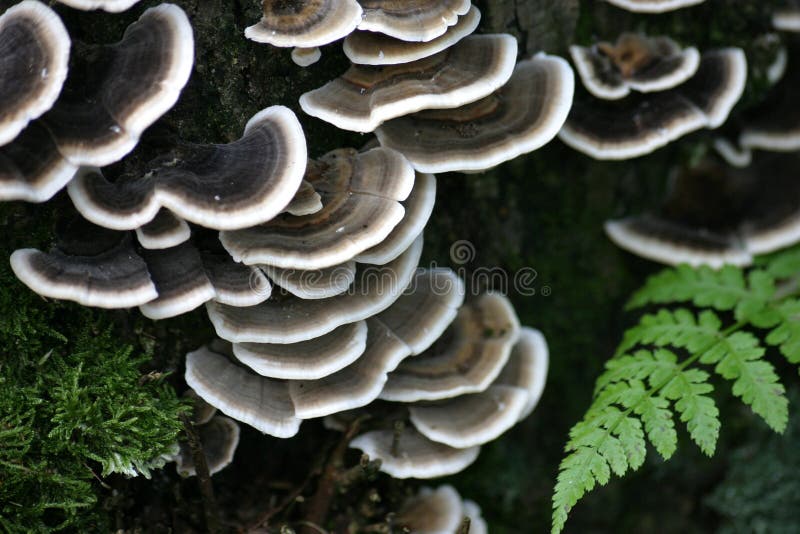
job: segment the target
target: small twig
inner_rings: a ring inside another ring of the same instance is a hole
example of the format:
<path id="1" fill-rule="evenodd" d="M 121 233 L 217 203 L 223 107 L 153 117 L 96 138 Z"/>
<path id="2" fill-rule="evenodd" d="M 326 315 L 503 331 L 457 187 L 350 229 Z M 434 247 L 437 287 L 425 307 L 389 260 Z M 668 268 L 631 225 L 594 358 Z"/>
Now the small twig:
<path id="1" fill-rule="evenodd" d="M 310 500 L 305 519 L 302 525 L 308 526 L 308 524 L 319 525 L 324 524 L 326 519 L 335 493 L 337 476 L 349 443 L 358 431 L 364 418 L 357 418 L 352 422 L 331 454 L 320 479 L 316 491 Z M 301 534 L 311 534 L 320 530 L 301 528 Z"/>
<path id="2" fill-rule="evenodd" d="M 469 534 L 471 529 L 471 519 L 468 517 L 464 517 L 464 518 L 459 528 L 458 533 L 459 534 Z"/>
<path id="3" fill-rule="evenodd" d="M 198 435 L 188 415 L 184 413 L 181 418 L 191 451 L 198 483 L 200 488 L 204 511 L 207 532 L 210 534 L 216 534 L 221 532 L 220 522 L 210 474 L 203 449 Z"/>

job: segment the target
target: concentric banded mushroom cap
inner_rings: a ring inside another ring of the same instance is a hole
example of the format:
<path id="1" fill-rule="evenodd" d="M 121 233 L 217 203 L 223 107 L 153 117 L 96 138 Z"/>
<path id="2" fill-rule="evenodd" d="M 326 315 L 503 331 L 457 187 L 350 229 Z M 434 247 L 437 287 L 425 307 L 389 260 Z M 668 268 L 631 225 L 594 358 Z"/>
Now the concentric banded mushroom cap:
<path id="1" fill-rule="evenodd" d="M 318 89 L 303 94 L 300 98 L 300 105 L 307 114 L 317 117 L 342 129 L 360 132 L 371 132 L 384 121 L 424 109 L 458 107 L 486 96 L 503 85 L 512 74 L 517 54 L 517 41 L 508 34 L 476 35 L 465 38 L 446 50 L 419 60 L 399 65 L 379 66 L 354 65 L 341 76 Z"/>
<path id="2" fill-rule="evenodd" d="M 292 215 L 299 216 L 307 215 L 315 213 L 321 210 L 323 206 L 320 195 L 315 190 L 309 181 L 303 180 L 298 190 L 295 194 L 290 203 L 285 207 L 284 212 Z"/>
<path id="3" fill-rule="evenodd" d="M 413 405 L 409 407 L 410 419 L 417 430 L 430 439 L 457 448 L 465 448 L 483 444 L 496 439 L 532 411 L 541 396 L 547 376 L 548 355 L 546 342 L 540 332 L 524 327 L 508 361 L 498 377 L 485 391 L 456 397 L 428 404 Z"/>
<path id="4" fill-rule="evenodd" d="M 409 247 L 413 242 L 423 231 L 432 213 L 436 196 L 436 178 L 430 174 L 416 173 L 413 189 L 403 204 L 405 211 L 403 219 L 382 242 L 355 256 L 355 260 L 361 263 L 383 265 L 393 260 Z"/>
<path id="5" fill-rule="evenodd" d="M 356 264 L 353 260 L 336 266 L 310 271 L 303 271 L 292 269 L 283 269 L 268 265 L 261 267 L 270 279 L 278 286 L 282 287 L 292 294 L 303 299 L 320 299 L 329 298 L 344 293 L 354 282 L 356 274 Z"/>
<path id="6" fill-rule="evenodd" d="M 187 241 L 175 247 L 157 250 L 143 250 L 142 254 L 158 293 L 158 297 L 140 306 L 142 313 L 147 317 L 153 319 L 162 319 L 186 313 L 213 299 L 229 306 L 254 306 L 268 299 L 271 293 L 271 287 L 265 276 L 258 269 L 235 263 L 225 255 L 201 254 L 193 243 Z"/>
<path id="7" fill-rule="evenodd" d="M 379 32 L 406 41 L 429 41 L 445 33 L 449 27 L 457 23 L 459 16 L 466 14 L 470 8 L 471 4 L 470 0 L 358 0 L 363 9 L 363 18 L 357 27 L 361 30 Z"/>
<path id="8" fill-rule="evenodd" d="M 220 232 L 220 241 L 235 260 L 248 264 L 265 264 L 287 269 L 314 270 L 335 266 L 351 260 L 354 256 L 383 241 L 404 217 L 404 210 L 400 202 L 408 198 L 414 182 L 414 170 L 402 155 L 390 149 L 378 148 L 359 154 L 351 149 L 338 149 L 321 158 L 320 173 L 316 176 L 305 175 L 322 198 L 323 208 L 313 214 L 297 217 L 285 214 L 263 225 L 241 230 Z"/>
<path id="9" fill-rule="evenodd" d="M 78 168 L 63 157 L 50 134 L 40 122 L 36 121 L 28 125 L 16 139 L 0 148 L 0 200 L 23 200 L 31 202 L 43 202 L 48 200 L 65 186 L 74 176 Z"/>
<path id="10" fill-rule="evenodd" d="M 596 159 L 625 159 L 637 157 L 651 152 L 693 131 L 703 128 L 715 128 L 721 125 L 743 92 L 747 68 L 743 52 L 739 49 L 723 49 L 704 53 L 697 71 L 690 80 L 672 90 L 649 94 L 639 99 L 626 99 L 615 103 L 597 102 L 575 102 L 568 118 L 559 134 L 560 139 L 570 146 Z"/>
<path id="11" fill-rule="evenodd" d="M 423 111 L 386 122 L 375 131 L 381 145 L 396 149 L 405 155 L 419 172 L 477 171 L 486 169 L 538 148 L 550 141 L 562 127 L 572 104 L 574 85 L 573 73 L 567 62 L 558 57 L 541 54 L 531 59 L 518 63 L 510 80 L 495 93 L 475 102 L 453 109 Z"/>
<path id="12" fill-rule="evenodd" d="M 112 13 L 116 13 L 124 11 L 136 4 L 140 0 L 57 0 L 58 2 L 73 8 L 85 11 L 99 9 Z"/>
<path id="13" fill-rule="evenodd" d="M 447 28 L 444 34 L 429 41 L 411 42 L 395 38 L 384 34 L 365 31 L 357 31 L 350 34 L 344 40 L 343 49 L 346 56 L 355 64 L 374 65 L 386 65 L 406 63 L 424 58 L 445 50 L 476 30 L 481 18 L 480 11 L 472 5 L 467 13 L 459 17 L 457 23 Z"/>
<path id="14" fill-rule="evenodd" d="M 240 427 L 234 420 L 223 416 L 214 416 L 208 422 L 197 427 L 197 431 L 203 450 L 210 475 L 217 473 L 226 467 L 231 463 L 239 441 Z M 176 469 L 181 476 L 195 476 L 196 472 L 192 452 L 187 443 L 181 443 L 181 449 L 176 461 Z"/>
<path id="15" fill-rule="evenodd" d="M 322 336 L 296 343 L 284 344 L 254 343 L 237 343 L 233 345 L 233 352 L 237 359 L 260 375 L 268 377 L 297 380 L 315 380 L 334 373 L 350 365 L 364 353 L 367 340 L 367 324 L 363 320 L 343 325 Z"/>
<path id="16" fill-rule="evenodd" d="M 188 240 L 191 235 L 191 231 L 187 223 L 173 214 L 168 210 L 161 208 L 150 222 L 136 229 L 137 238 L 141 246 L 147 249 L 162 249 L 174 247 Z"/>
<path id="17" fill-rule="evenodd" d="M 697 70 L 701 56 L 695 47 L 683 48 L 667 37 L 648 37 L 640 34 L 622 33 L 614 44 L 604 42 L 591 47 L 571 46 L 570 53 L 583 83 L 587 90 L 596 97 L 610 100 L 624 98 L 632 90 L 644 93 L 662 91 L 676 86 L 688 80 Z"/>
<path id="18" fill-rule="evenodd" d="M 407 500 L 395 516 L 395 523 L 408 532 L 423 534 L 454 534 L 458 532 L 464 516 L 461 498 L 457 491 L 450 485 L 444 485 L 434 490 L 430 488 L 422 488 L 417 495 Z"/>
<path id="19" fill-rule="evenodd" d="M 359 435 L 351 441 L 350 447 L 361 450 L 371 458 L 381 460 L 380 470 L 395 478 L 403 479 L 408 478 L 429 479 L 454 474 L 463 470 L 475 461 L 480 451 L 480 446 L 463 449 L 456 449 L 440 443 L 433 442 L 412 428 L 404 428 L 397 436 L 390 430 L 376 430 Z"/>
<path id="20" fill-rule="evenodd" d="M 128 27 L 121 41 L 104 49 L 102 53 L 101 65 L 87 65 L 78 75 L 74 69 L 67 78 L 62 94 L 51 110 L 41 117 L 52 134 L 62 154 L 73 164 L 100 166 L 107 165 L 120 159 L 133 149 L 143 131 L 174 105 L 191 72 L 194 58 L 194 42 L 191 25 L 186 15 L 177 5 L 163 4 L 145 11 L 138 21 Z M 94 91 L 90 94 L 85 93 L 87 85 Z"/>
<path id="21" fill-rule="evenodd" d="M 735 144 L 729 140 L 723 137 L 719 137 L 714 140 L 712 145 L 716 153 L 729 165 L 739 168 L 748 167 L 752 162 L 752 152 L 750 148 L 743 148 Z"/>
<path id="22" fill-rule="evenodd" d="M 134 229 L 152 220 L 161 208 L 167 208 L 182 219 L 214 229 L 234 229 L 252 226 L 271 219 L 283 211 L 296 194 L 303 178 L 307 158 L 304 134 L 293 112 L 283 106 L 273 106 L 259 112 L 251 118 L 241 139 L 226 145 L 191 145 L 179 150 L 178 155 L 166 161 L 155 162 L 155 167 L 144 176 L 111 182 L 106 181 L 98 171 L 89 169 L 78 174 L 67 189 L 77 209 L 88 219 L 102 226 L 117 229 Z"/>
<path id="23" fill-rule="evenodd" d="M 58 97 L 67 74 L 70 48 L 70 38 L 59 16 L 46 5 L 34 0 L 26 0 L 11 7 L 0 16 L 0 62 L 2 69 L 0 80 L 0 146 L 13 140 L 28 123 L 50 109 Z"/>
<path id="24" fill-rule="evenodd" d="M 751 166 L 743 169 L 723 168 L 711 162 L 705 162 L 689 172 L 678 175 L 659 213 L 634 216 L 606 223 L 606 232 L 617 245 L 640 256 L 668 264 L 687 263 L 693 265 L 705 264 L 716 268 L 724 264 L 747 265 L 751 263 L 754 255 L 771 252 L 798 242 L 800 238 L 800 190 L 794 172 L 798 165 L 797 155 L 756 153 Z"/>
<path id="25" fill-rule="evenodd" d="M 385 266 L 360 266 L 353 284 L 349 292 L 326 299 L 316 300 L 306 300 L 291 296 L 279 300 L 271 299 L 256 306 L 237 308 L 211 302 L 207 304 L 208 313 L 218 335 L 222 338 L 233 342 L 278 343 L 283 344 L 304 341 L 323 335 L 342 325 L 362 320 L 386 309 L 401 295 L 411 281 L 418 264 L 422 248 L 422 235 L 403 254 Z"/>
<path id="26" fill-rule="evenodd" d="M 519 334 L 519 325 L 516 315 L 507 298 L 495 293 L 488 293 L 461 307 L 456 318 L 449 329 L 440 340 L 424 353 L 414 358 L 405 360 L 390 376 L 380 398 L 393 401 L 410 402 L 445 399 L 469 393 L 476 393 L 486 390 L 499 374 L 506 363 Z"/>
<path id="27" fill-rule="evenodd" d="M 648 13 L 662 13 L 696 5 L 704 2 L 706 0 L 605 0 L 616 6 L 633 12 Z"/>
<path id="28" fill-rule="evenodd" d="M 196 391 L 200 397 L 227 415 L 272 436 L 286 438 L 295 435 L 299 429 L 301 420 L 294 415 L 294 410 L 288 391 L 288 382 L 266 378 L 255 374 L 245 368 L 232 363 L 228 357 L 213 351 L 207 346 L 187 354 L 185 376 L 187 384 Z"/>
<path id="29" fill-rule="evenodd" d="M 270 44 L 280 47 L 318 47 L 340 39 L 353 31 L 362 20 L 362 8 L 355 0 L 263 0 L 263 18 L 256 24 L 245 29 L 245 36 L 253 41 Z"/>
<path id="30" fill-rule="evenodd" d="M 158 295 L 145 263 L 136 253 L 131 235 L 112 231 L 97 227 L 81 220 L 75 220 L 65 225 L 55 248 L 46 253 L 33 249 L 17 249 L 11 256 L 11 266 L 17 278 L 38 294 L 48 297 L 75 301 L 83 305 L 105 308 L 117 308 L 134 307 L 155 299 Z"/>
<path id="31" fill-rule="evenodd" d="M 800 106 L 796 104 L 797 86 L 800 81 L 800 48 L 795 46 L 790 49 L 785 77 L 772 89 L 763 103 L 748 113 L 745 121 L 745 125 L 739 137 L 739 144 L 745 149 L 750 148 L 770 151 L 791 152 L 800 149 Z"/>
<path id="32" fill-rule="evenodd" d="M 317 47 L 305 48 L 297 47 L 292 50 L 291 57 L 293 62 L 299 66 L 303 67 L 307 67 L 319 61 L 321 57 L 321 50 Z"/>

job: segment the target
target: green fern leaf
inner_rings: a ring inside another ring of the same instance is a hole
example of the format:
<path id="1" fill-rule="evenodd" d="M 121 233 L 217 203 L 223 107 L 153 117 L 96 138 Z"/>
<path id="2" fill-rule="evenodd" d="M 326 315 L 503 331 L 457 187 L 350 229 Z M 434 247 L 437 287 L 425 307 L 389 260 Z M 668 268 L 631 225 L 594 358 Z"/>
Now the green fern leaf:
<path id="1" fill-rule="evenodd" d="M 669 408 L 670 402 L 661 396 L 655 396 L 646 391 L 643 383 L 636 381 L 631 381 L 631 400 L 625 403 L 628 408 L 641 417 L 647 437 L 665 461 L 670 458 L 677 448 L 677 434 L 671 412 Z"/>
<path id="2" fill-rule="evenodd" d="M 604 485 L 610 477 L 609 465 L 596 448 L 586 447 L 581 447 L 563 459 L 560 465 L 553 498 L 553 510 L 552 529 L 556 534 L 563 529 L 569 513 L 572 508 L 585 494 L 593 489 L 597 483 Z"/>
<path id="3" fill-rule="evenodd" d="M 665 270 L 650 277 L 642 288 L 636 292 L 627 304 L 627 308 L 635 308 L 650 304 L 661 304 L 683 302 L 690 302 L 700 307 L 712 307 L 719 310 L 732 310 L 740 300 L 748 295 L 744 278 L 740 269 L 728 265 L 717 271 L 706 266 L 695 268 L 686 265 L 681 265 L 673 269 Z"/>
<path id="4" fill-rule="evenodd" d="M 791 363 L 796 364 L 800 364 L 800 300 L 796 299 L 792 299 L 781 303 L 776 307 L 776 311 L 780 316 L 780 324 L 769 333 L 765 339 L 768 344 L 778 346 L 779 350 L 787 359 Z"/>
<path id="5" fill-rule="evenodd" d="M 720 426 L 719 411 L 712 398 L 704 395 L 714 390 L 712 385 L 708 383 L 709 374 L 699 369 L 688 369 L 677 374 L 663 389 L 663 395 L 667 398 L 675 401 L 675 408 L 679 412 L 681 421 L 686 424 L 691 438 L 707 456 L 713 455 L 719 435 Z"/>
<path id="6" fill-rule="evenodd" d="M 713 344 L 720 333 L 721 322 L 714 312 L 707 310 L 700 313 L 697 319 L 691 312 L 685 309 L 669 310 L 662 309 L 655 314 L 644 315 L 638 325 L 626 331 L 617 353 L 622 353 L 637 345 L 673 346 L 686 349 L 692 352 L 698 351 Z"/>

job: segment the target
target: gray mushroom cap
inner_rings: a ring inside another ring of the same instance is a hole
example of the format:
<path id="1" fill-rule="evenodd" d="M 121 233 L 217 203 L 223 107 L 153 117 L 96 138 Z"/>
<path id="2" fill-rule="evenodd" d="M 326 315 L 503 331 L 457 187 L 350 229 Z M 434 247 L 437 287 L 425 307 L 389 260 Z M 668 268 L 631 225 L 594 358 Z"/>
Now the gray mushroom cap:
<path id="1" fill-rule="evenodd" d="M 112 13 L 116 13 L 124 11 L 136 4 L 140 0 L 57 0 L 58 2 L 73 8 L 86 11 L 100 9 Z"/>
<path id="2" fill-rule="evenodd" d="M 696 5 L 704 2 L 706 0 L 605 0 L 616 6 L 633 12 L 646 13 L 662 13 Z"/>
<path id="3" fill-rule="evenodd" d="M 296 194 L 303 178 L 307 158 L 304 133 L 293 112 L 283 106 L 272 106 L 259 112 L 249 120 L 242 138 L 228 145 L 191 145 L 180 150 L 176 157 L 158 163 L 144 176 L 108 183 L 97 170 L 86 168 L 69 184 L 68 191 L 77 209 L 88 219 L 102 226 L 117 229 L 134 229 L 152 220 L 161 208 L 167 208 L 181 218 L 213 229 L 236 229 L 260 224 L 271 219 L 283 211 Z"/>
<path id="4" fill-rule="evenodd" d="M 307 67 L 319 61 L 321 57 L 321 50 L 317 47 L 306 48 L 300 47 L 296 47 L 292 50 L 291 57 L 294 63 L 302 67 Z"/>
<path id="5" fill-rule="evenodd" d="M 444 34 L 428 41 L 410 42 L 383 34 L 367 31 L 357 31 L 348 35 L 343 42 L 343 49 L 346 56 L 355 64 L 374 65 L 387 65 L 412 62 L 445 50 L 476 30 L 481 18 L 480 11 L 472 5 L 467 13 L 459 17 L 456 23 L 448 28 Z"/>
<path id="6" fill-rule="evenodd" d="M 197 427 L 197 431 L 203 450 L 210 475 L 216 474 L 231 463 L 239 442 L 240 428 L 237 422 L 227 417 L 216 415 L 207 422 Z M 195 476 L 196 472 L 192 452 L 187 443 L 180 443 L 180 452 L 176 460 L 176 469 L 181 476 Z"/>
<path id="7" fill-rule="evenodd" d="M 380 66 L 354 65 L 341 76 L 322 87 L 306 93 L 300 97 L 301 108 L 309 115 L 317 117 L 342 129 L 360 132 L 371 132 L 384 121 L 424 109 L 458 107 L 486 96 L 504 84 L 510 77 L 516 61 L 517 43 L 509 34 L 492 35 L 472 35 L 441 52 L 419 60 L 398 65 Z"/>
<path id="8" fill-rule="evenodd" d="M 412 428 L 406 428 L 396 435 L 390 430 L 376 430 L 359 435 L 350 442 L 350 447 L 361 450 L 371 458 L 381 460 L 381 470 L 393 477 L 402 479 L 409 478 L 429 479 L 454 474 L 464 470 L 476 460 L 480 451 L 480 447 L 458 449 L 430 440 Z"/>
<path id="9" fill-rule="evenodd" d="M 405 501 L 395 517 L 395 523 L 409 532 L 435 534 L 456 534 L 460 528 L 464 515 L 461 497 L 453 487 L 448 485 L 444 485 L 434 490 L 430 488 L 421 488 L 417 495 Z"/>
<path id="10" fill-rule="evenodd" d="M 173 214 L 169 210 L 161 208 L 151 221 L 136 229 L 137 238 L 142 247 L 149 249 L 162 249 L 174 247 L 188 240 L 191 235 L 191 231 L 187 223 Z"/>
<path id="11" fill-rule="evenodd" d="M 74 301 L 86 306 L 94 306 L 104 308 L 121 308 L 137 306 L 155 299 L 158 295 L 145 263 L 136 253 L 131 235 L 102 229 L 79 219 L 65 225 L 57 246 L 47 253 L 32 249 L 17 249 L 11 256 L 11 267 L 18 279 L 38 294 L 48 297 Z"/>
<path id="12" fill-rule="evenodd" d="M 266 0 L 262 2 L 263 10 L 262 19 L 256 24 L 245 29 L 245 36 L 253 41 L 270 44 L 280 47 L 299 47 L 308 48 L 321 46 L 342 38 L 354 30 L 362 18 L 362 9 L 356 0 Z"/>
<path id="13" fill-rule="evenodd" d="M 34 0 L 26 0 L 7 9 L 0 17 L 0 61 L 3 67 L 3 75 L 0 79 L 0 145 L 4 145 L 16 137 L 28 123 L 50 109 L 58 97 L 67 74 L 71 41 L 67 31 L 58 15 L 46 5 Z"/>
<path id="14" fill-rule="evenodd" d="M 143 131 L 174 105 L 191 72 L 194 58 L 194 40 L 191 26 L 186 15 L 177 5 L 162 4 L 145 11 L 139 19 L 127 28 L 121 41 L 104 48 L 101 52 L 103 67 L 88 66 L 81 71 L 92 79 L 78 78 L 74 71 L 67 79 L 60 97 L 51 110 L 40 118 L 53 136 L 63 156 L 76 165 L 104 166 L 119 160 L 133 149 Z M 90 94 L 85 93 L 87 84 L 93 89 Z"/>
<path id="15" fill-rule="evenodd" d="M 391 373 L 380 399 L 402 402 L 414 402 L 424 400 L 439 400 L 483 391 L 493 382 L 507 362 L 519 334 L 519 323 L 511 304 L 505 297 L 495 293 L 488 293 L 461 307 L 448 332 L 426 352 L 415 358 L 406 360 Z"/>
<path id="16" fill-rule="evenodd" d="M 651 152 L 689 133 L 702 128 L 716 128 L 723 123 L 743 92 L 747 70 L 746 60 L 743 51 L 737 48 L 729 48 L 702 53 L 700 65 L 694 76 L 685 83 L 671 90 L 653 93 L 636 100 L 625 99 L 615 103 L 599 101 L 573 103 L 572 110 L 559 134 L 560 139 L 568 145 L 596 159 L 625 159 L 637 157 Z"/>
<path id="17" fill-rule="evenodd" d="M 440 110 L 427 110 L 388 121 L 377 128 L 376 133 L 381 145 L 393 148 L 403 153 L 419 172 L 480 171 L 541 147 L 554 138 L 564 124 L 572 104 L 574 88 L 574 75 L 567 62 L 558 57 L 540 54 L 531 59 L 519 62 L 508 82 L 494 93 L 477 101 L 457 108 Z"/>
<path id="18" fill-rule="evenodd" d="M 445 33 L 449 27 L 455 24 L 460 16 L 467 13 L 471 5 L 470 0 L 358 0 L 363 9 L 363 17 L 357 28 L 361 30 L 379 32 L 406 41 L 429 41 Z"/>

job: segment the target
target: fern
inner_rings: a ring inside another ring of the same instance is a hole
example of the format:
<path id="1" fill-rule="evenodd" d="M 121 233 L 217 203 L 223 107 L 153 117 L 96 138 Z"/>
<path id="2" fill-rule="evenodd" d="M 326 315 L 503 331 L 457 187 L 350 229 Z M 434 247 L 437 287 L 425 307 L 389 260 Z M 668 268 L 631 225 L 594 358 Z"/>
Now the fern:
<path id="1" fill-rule="evenodd" d="M 767 346 L 774 346 L 792 364 L 800 364 L 800 299 L 796 298 L 799 286 L 796 278 L 800 273 L 800 251 L 794 250 L 758 261 L 748 273 L 731 265 L 718 270 L 685 266 L 665 270 L 651 277 L 629 301 L 628 309 L 648 307 L 655 308 L 641 317 L 638 324 L 626 331 L 618 350 L 596 382 L 593 403 L 581 421 L 572 428 L 565 450 L 567 454 L 561 463 L 553 497 L 552 532 L 562 531 L 571 508 L 598 484 L 605 485 L 612 475 L 622 476 L 641 467 L 645 460 L 647 441 L 666 461 L 675 453 L 678 443 L 676 420 L 684 425 L 691 440 L 709 457 L 714 453 L 720 430 L 720 414 L 713 397 L 712 375 L 729 383 L 733 394 L 740 399 L 774 431 L 783 432 L 788 422 L 788 403 L 785 390 L 773 365 L 765 357 Z"/>

